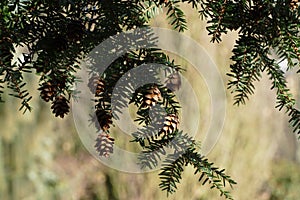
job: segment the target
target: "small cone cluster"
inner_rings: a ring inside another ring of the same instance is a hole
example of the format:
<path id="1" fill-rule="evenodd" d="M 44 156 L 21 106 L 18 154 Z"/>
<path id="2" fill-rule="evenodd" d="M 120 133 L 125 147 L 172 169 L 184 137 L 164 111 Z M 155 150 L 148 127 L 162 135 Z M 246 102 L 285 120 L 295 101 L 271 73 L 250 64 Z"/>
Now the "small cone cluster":
<path id="1" fill-rule="evenodd" d="M 96 127 L 99 131 L 100 129 L 104 132 L 107 132 L 110 127 L 110 126 L 112 123 L 112 114 L 109 112 L 105 110 L 101 109 L 97 109 L 95 115 L 96 113 L 96 120 L 95 125 L 96 123 Z"/>
<path id="2" fill-rule="evenodd" d="M 44 84 L 40 86 L 38 90 L 40 90 L 40 96 L 44 101 L 48 102 L 53 100 L 56 94 L 56 87 L 52 84 L 50 83 L 52 82 L 48 82 L 44 83 Z"/>
<path id="3" fill-rule="evenodd" d="M 55 114 L 55 117 L 59 117 L 58 116 L 62 118 L 67 114 L 69 113 L 69 110 L 70 108 L 68 104 L 69 102 L 64 96 L 60 95 L 55 98 L 55 99 L 52 103 L 51 109 L 53 110 L 53 114 Z"/>
<path id="4" fill-rule="evenodd" d="M 95 115 L 92 120 L 95 125 L 97 129 L 100 133 L 97 138 L 95 146 L 94 146 L 96 150 L 99 154 L 99 156 L 108 157 L 109 157 L 109 155 L 113 153 L 113 151 L 114 139 L 108 134 L 110 126 L 112 125 L 112 115 L 111 111 L 106 110 L 102 108 L 98 107 L 95 112 Z M 89 88 L 92 93 L 96 97 L 100 97 L 100 100 L 105 90 L 105 83 L 103 79 L 99 76 L 95 74 L 89 79 L 88 86 Z"/>
<path id="5" fill-rule="evenodd" d="M 89 87 L 91 92 L 97 97 L 99 97 L 104 91 L 104 89 L 105 85 L 104 80 L 97 76 L 94 76 L 89 79 L 88 87 Z"/>
<path id="6" fill-rule="evenodd" d="M 164 137 L 169 135 L 173 133 L 178 129 L 179 125 L 179 120 L 177 115 L 173 114 L 169 114 L 165 117 L 163 127 L 159 133 L 161 135 Z"/>
<path id="7" fill-rule="evenodd" d="M 103 133 L 99 134 L 96 140 L 96 142 L 95 147 L 100 156 L 108 157 L 109 155 L 113 153 L 113 151 L 114 139 L 110 137 L 110 135 L 106 133 Z"/>
<path id="8" fill-rule="evenodd" d="M 157 102 L 162 100 L 162 96 L 160 91 L 158 87 L 156 86 L 151 87 L 150 89 L 146 91 L 143 97 L 142 109 L 143 108 L 148 108 L 152 106 L 155 106 Z"/>

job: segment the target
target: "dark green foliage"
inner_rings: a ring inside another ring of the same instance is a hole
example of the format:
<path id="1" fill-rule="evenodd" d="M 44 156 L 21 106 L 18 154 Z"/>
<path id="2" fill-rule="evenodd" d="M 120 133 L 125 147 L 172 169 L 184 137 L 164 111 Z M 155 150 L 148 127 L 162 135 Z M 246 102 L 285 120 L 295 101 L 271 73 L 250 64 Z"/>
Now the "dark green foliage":
<path id="1" fill-rule="evenodd" d="M 185 16 L 182 10 L 180 9 L 178 4 L 181 2 L 179 0 L 175 0 L 173 1 L 167 1 L 167 3 L 165 3 L 165 5 L 167 8 L 167 14 L 169 21 L 170 19 L 169 23 L 173 26 L 174 29 L 178 29 L 179 32 L 183 31 L 187 29 L 186 23 Z"/>
<path id="2" fill-rule="evenodd" d="M 203 185 L 207 183 L 211 185 L 211 188 L 217 188 L 220 192 L 220 196 L 224 196 L 228 199 L 233 199 L 229 192 L 225 190 L 226 182 L 232 187 L 232 185 L 237 183 L 224 173 L 224 169 L 220 170 L 214 166 L 213 168 L 213 163 L 208 162 L 208 161 L 205 157 L 200 155 L 194 148 L 191 147 L 186 150 L 186 152 L 182 154 L 172 154 L 168 155 L 162 168 L 162 172 L 160 174 L 161 182 L 160 186 L 163 190 L 167 190 L 169 194 L 175 192 L 177 188 L 176 184 L 180 183 L 181 175 L 183 171 L 185 166 L 192 165 L 196 169 L 194 174 L 200 174 L 199 181 Z"/>
<path id="3" fill-rule="evenodd" d="M 231 186 L 237 183 L 224 173 L 224 170 L 220 170 L 212 165 L 205 157 L 198 153 L 198 146 L 196 141 L 186 134 L 183 134 L 182 131 L 177 131 L 164 138 L 157 139 L 155 136 L 151 135 L 155 130 L 148 129 L 142 130 L 134 135 L 136 139 L 133 141 L 139 142 L 144 149 L 140 155 L 140 164 L 142 168 L 154 168 L 159 165 L 159 161 L 163 160 L 160 174 L 159 174 L 161 181 L 160 186 L 162 190 L 166 190 L 168 194 L 175 192 L 177 188 L 176 184 L 180 183 L 182 173 L 185 166 L 190 165 L 196 169 L 194 174 L 199 174 L 199 180 L 203 185 L 207 183 L 211 184 L 211 188 L 217 188 L 220 192 L 220 196 L 224 195 L 227 199 L 232 199 L 232 198 L 229 192 L 225 190 L 226 182 Z"/>
<path id="4" fill-rule="evenodd" d="M 299 15 L 300 12 L 299 3 L 290 1 L 245 1 L 230 1 L 208 1 L 202 4 L 202 9 L 199 11 L 202 17 L 208 18 L 208 25 L 207 30 L 212 37 L 212 41 L 221 42 L 221 34 L 225 34 L 229 31 L 238 31 L 239 35 L 233 50 L 231 72 L 228 74 L 231 78 L 228 86 L 235 95 L 235 104 L 245 103 L 245 99 L 250 95 L 254 93 L 254 82 L 259 80 L 263 71 L 267 71 L 268 74 L 273 83 L 272 89 L 275 89 L 277 94 L 277 107 L 280 109 L 285 108 L 290 117 L 290 123 L 294 128 L 294 132 L 300 134 L 300 125 L 299 110 L 295 108 L 295 102 L 286 84 L 285 74 L 279 66 L 279 63 L 286 59 L 288 63 L 288 70 L 297 69 L 299 74 L 300 47 L 299 26 L 300 22 Z M 279 60 L 274 58 L 279 56 Z"/>

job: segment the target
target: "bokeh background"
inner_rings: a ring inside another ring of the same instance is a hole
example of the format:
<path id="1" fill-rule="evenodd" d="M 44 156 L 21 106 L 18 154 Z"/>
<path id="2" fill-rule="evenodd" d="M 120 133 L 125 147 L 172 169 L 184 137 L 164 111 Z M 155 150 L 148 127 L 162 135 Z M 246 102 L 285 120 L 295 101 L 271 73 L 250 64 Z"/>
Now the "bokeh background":
<path id="1" fill-rule="evenodd" d="M 158 171 L 141 174 L 132 174 L 117 171 L 104 165 L 92 156 L 88 152 L 82 144 L 75 128 L 72 113 L 63 120 L 55 118 L 50 111 L 50 106 L 39 99 L 37 91 L 38 85 L 37 78 L 32 74 L 25 78 L 29 81 L 28 88 L 33 96 L 32 105 L 34 109 L 31 113 L 22 114 L 18 110 L 20 105 L 17 99 L 10 97 L 8 93 L 4 94 L 5 103 L 0 105 L 0 199 L 9 200 L 19 199 L 30 200 L 42 199 L 103 200 L 138 200 L 167 199 L 166 193 L 161 191 L 158 186 L 159 182 Z M 300 143 L 288 123 L 288 116 L 274 108 L 276 104 L 275 91 L 270 91 L 271 83 L 268 79 L 267 74 L 263 74 L 262 80 L 256 83 L 256 91 L 246 104 L 238 107 L 233 105 L 233 95 L 227 90 L 225 125 L 219 140 L 211 152 L 207 155 L 210 161 L 225 169 L 233 178 L 238 183 L 232 192 L 235 199 L 248 200 L 252 199 L 267 200 L 298 200 L 300 193 Z M 219 44 L 211 43 L 205 27 L 205 23 L 200 20 L 197 13 L 186 7 L 189 29 L 184 34 L 191 37 L 204 47 L 218 67 L 222 76 L 225 85 L 228 80 L 226 74 L 229 70 L 231 53 L 237 33 L 232 32 L 223 37 L 223 42 Z M 196 139 L 202 139 L 201 133 L 206 131 L 211 113 L 211 103 L 205 80 L 194 76 L 193 67 L 179 56 L 171 55 L 176 61 L 187 69 L 183 75 L 192 86 L 199 100 L 200 126 Z M 208 186 L 203 186 L 198 182 L 198 177 L 194 176 L 192 168 L 188 167 L 185 171 L 177 192 L 167 198 L 174 200 L 188 199 L 197 200 L 220 199 L 218 191 L 210 190 Z M 287 75 L 288 82 L 296 99 L 300 102 L 300 80 L 296 73 L 290 72 Z M 153 26 L 169 28 L 164 15 L 160 14 L 152 23 Z M 131 145 L 129 140 L 124 140 L 118 144 L 124 148 Z M 183 119 L 191 123 L 198 120 L 191 115 Z M 183 108 L 192 106 L 184 104 Z M 113 134 L 117 135 L 117 128 Z"/>

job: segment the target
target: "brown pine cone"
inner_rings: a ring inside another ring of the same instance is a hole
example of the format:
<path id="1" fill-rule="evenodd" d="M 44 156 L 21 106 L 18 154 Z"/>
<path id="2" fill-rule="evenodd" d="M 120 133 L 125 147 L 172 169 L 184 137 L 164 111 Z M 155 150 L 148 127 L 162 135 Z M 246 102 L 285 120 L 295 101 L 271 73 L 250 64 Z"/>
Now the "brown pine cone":
<path id="1" fill-rule="evenodd" d="M 178 129 L 179 124 L 179 120 L 177 115 L 173 114 L 168 114 L 165 118 L 163 127 L 160 132 L 159 134 L 164 136 L 162 137 L 164 137 L 173 133 Z"/>
<path id="2" fill-rule="evenodd" d="M 97 109 L 96 112 L 96 120 L 94 120 L 96 124 L 96 127 L 99 131 L 100 129 L 100 128 L 105 132 L 107 132 L 110 127 L 110 126 L 112 123 L 112 114 L 109 112 L 102 109 Z"/>
<path id="3" fill-rule="evenodd" d="M 101 133 L 103 134 L 99 134 L 96 140 L 96 143 L 94 147 L 96 148 L 96 150 L 99 154 L 99 156 L 102 156 L 107 157 L 114 152 L 113 151 L 114 140 L 110 135 L 106 133 Z"/>
<path id="4" fill-rule="evenodd" d="M 99 97 L 104 91 L 104 89 L 105 85 L 104 80 L 99 77 L 95 75 L 93 76 L 89 79 L 88 87 L 89 87 L 91 92 L 97 97 Z"/>
<path id="5" fill-rule="evenodd" d="M 50 83 L 52 82 L 47 82 L 43 84 L 39 87 L 38 91 L 39 89 L 40 91 L 40 96 L 44 101 L 49 102 L 50 100 L 52 101 L 56 93 L 56 88 L 55 86 Z"/>
<path id="6" fill-rule="evenodd" d="M 155 106 L 157 102 L 162 100 L 162 96 L 160 91 L 158 87 L 157 86 L 153 86 L 153 87 L 146 91 L 146 92 L 143 97 L 143 101 L 142 106 L 143 108 L 147 108 L 153 106 Z"/>
<path id="7" fill-rule="evenodd" d="M 69 110 L 70 108 L 68 104 L 69 102 L 64 96 L 60 95 L 59 97 L 58 95 L 52 103 L 51 109 L 53 110 L 53 114 L 55 114 L 55 118 L 56 117 L 60 116 L 59 117 L 63 118 L 64 116 L 65 115 L 69 113 Z"/>

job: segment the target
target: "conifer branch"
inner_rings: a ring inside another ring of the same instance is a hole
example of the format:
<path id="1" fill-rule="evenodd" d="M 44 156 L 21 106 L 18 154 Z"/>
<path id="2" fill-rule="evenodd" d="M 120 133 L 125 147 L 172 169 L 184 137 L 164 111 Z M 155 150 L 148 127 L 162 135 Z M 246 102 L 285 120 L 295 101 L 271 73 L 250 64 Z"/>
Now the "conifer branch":
<path id="1" fill-rule="evenodd" d="M 167 8 L 167 15 L 169 20 L 169 24 L 173 26 L 172 27 L 180 32 L 182 32 L 186 30 L 187 28 L 185 16 L 183 11 L 181 10 L 179 5 L 177 5 L 181 2 L 178 0 L 169 0 L 165 3 L 165 7 Z"/>
<path id="2" fill-rule="evenodd" d="M 203 185 L 207 183 L 211 184 L 211 188 L 215 188 L 220 191 L 220 196 L 224 195 L 226 199 L 233 199 L 229 191 L 225 190 L 226 184 L 227 182 L 231 187 L 237 183 L 224 173 L 224 169 L 220 170 L 216 167 L 213 166 L 213 163 L 208 162 L 206 158 L 197 153 L 195 148 L 192 146 L 186 150 L 183 154 L 176 154 L 178 153 L 168 155 L 165 161 L 161 170 L 160 177 L 161 181 L 160 186 L 162 190 L 166 190 L 169 194 L 175 192 L 177 188 L 176 184 L 179 183 L 182 178 L 181 175 L 183 171 L 185 166 L 192 165 L 196 169 L 195 174 L 200 174 L 199 182 L 203 181 L 202 183 Z"/>
<path id="3" fill-rule="evenodd" d="M 272 83 L 272 89 L 276 90 L 277 106 L 280 111 L 284 108 L 290 118 L 289 123 L 300 136 L 300 111 L 295 108 L 296 102 L 286 83 L 285 73 L 279 66 L 279 62 L 287 59 L 288 65 L 288 71 L 294 68 L 299 68 L 300 46 L 299 31 L 299 4 L 295 1 L 238 1 L 218 0 L 214 1 L 192 0 L 165 0 L 149 1 L 145 0 L 123 1 L 113 0 L 93 1 L 14 1 L 8 0 L 0 2 L 0 101 L 5 84 L 10 90 L 12 95 L 21 100 L 21 108 L 30 109 L 30 102 L 31 96 L 25 88 L 26 84 L 23 79 L 24 73 L 35 73 L 40 78 L 38 90 L 42 99 L 47 102 L 52 104 L 51 108 L 54 115 L 58 117 L 64 117 L 69 111 L 69 99 L 74 92 L 72 86 L 76 80 L 75 74 L 79 67 L 80 61 L 95 47 L 109 38 L 125 30 L 147 27 L 152 19 L 161 11 L 166 11 L 167 19 L 172 28 L 180 32 L 187 29 L 187 21 L 181 5 L 185 3 L 198 11 L 201 17 L 208 21 L 207 30 L 212 42 L 221 42 L 221 36 L 231 31 L 238 31 L 239 36 L 233 50 L 232 63 L 229 75 L 231 79 L 228 85 L 235 95 L 235 104 L 245 103 L 248 96 L 254 93 L 254 82 L 260 80 L 262 72 L 266 71 Z M 98 66 L 90 69 L 99 77 L 91 82 L 95 105 L 95 114 L 91 118 L 100 134 L 95 146 L 101 156 L 107 156 L 113 152 L 113 145 L 114 139 L 110 137 L 109 130 L 113 122 L 113 111 L 120 112 L 121 108 L 127 106 L 125 99 L 130 99 L 138 108 L 138 120 L 145 127 L 134 134 L 134 141 L 138 143 L 144 148 L 140 158 L 143 167 L 156 167 L 159 160 L 166 156 L 161 175 L 162 181 L 160 186 L 169 193 L 174 192 L 181 178 L 184 166 L 188 164 L 196 168 L 196 173 L 200 173 L 200 180 L 216 188 L 228 199 L 233 199 L 224 188 L 225 182 L 231 185 L 236 183 L 221 170 L 217 169 L 195 150 L 195 142 L 178 131 L 178 117 L 180 106 L 171 88 L 166 85 L 152 84 L 139 87 L 122 86 L 119 101 L 112 105 L 111 100 L 113 90 L 120 78 L 132 69 L 143 64 L 149 64 L 149 75 L 154 77 L 158 73 L 154 64 L 165 65 L 165 73 L 178 73 L 182 69 L 161 50 L 155 47 L 150 31 L 141 34 L 147 38 L 147 49 L 137 41 L 121 39 L 125 46 L 136 44 L 136 50 L 129 50 L 124 47 L 118 48 L 119 41 L 114 41 L 110 45 L 123 52 L 103 73 L 99 71 Z M 24 59 L 17 64 L 11 63 L 14 50 L 14 45 L 27 47 L 29 53 L 23 55 Z M 153 119 L 148 115 L 150 110 L 162 115 L 162 110 L 154 110 L 156 106 L 166 112 L 161 118 L 157 117 Z M 269 53 L 274 51 L 280 60 L 275 60 Z M 173 153 L 167 154 L 166 148 L 174 149 Z"/>

